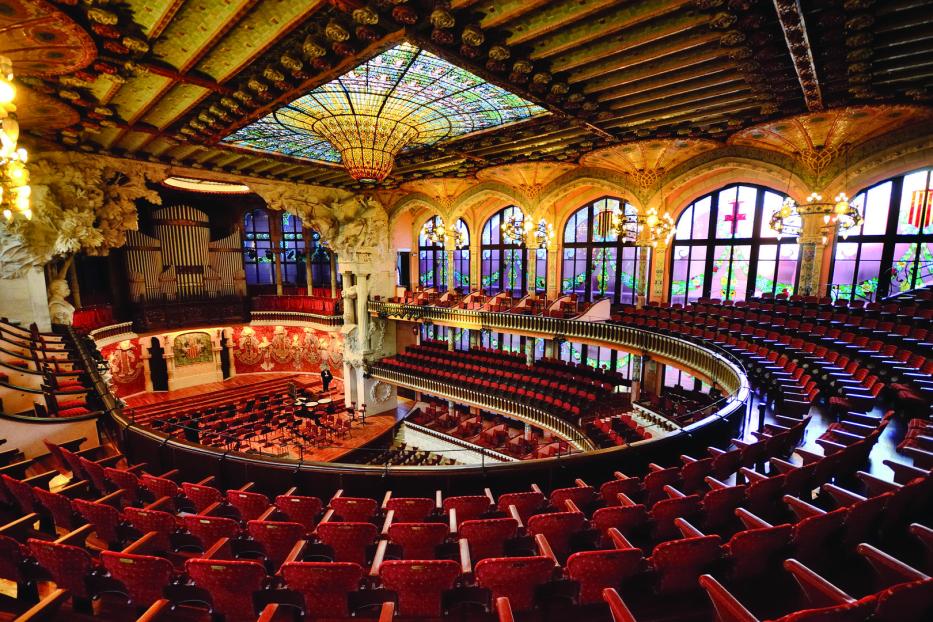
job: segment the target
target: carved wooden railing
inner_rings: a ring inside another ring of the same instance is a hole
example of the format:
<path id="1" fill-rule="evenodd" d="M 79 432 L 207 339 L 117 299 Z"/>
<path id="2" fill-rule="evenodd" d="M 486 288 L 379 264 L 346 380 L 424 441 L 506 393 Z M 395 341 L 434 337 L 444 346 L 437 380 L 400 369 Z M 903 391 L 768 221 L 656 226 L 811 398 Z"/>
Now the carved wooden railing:
<path id="1" fill-rule="evenodd" d="M 579 451 L 590 451 L 596 449 L 595 444 L 587 438 L 572 424 L 536 406 L 488 394 L 459 385 L 423 378 L 399 371 L 382 368 L 377 363 L 370 370 L 372 377 L 392 384 L 400 385 L 436 396 L 505 415 L 545 429 L 565 440 Z"/>

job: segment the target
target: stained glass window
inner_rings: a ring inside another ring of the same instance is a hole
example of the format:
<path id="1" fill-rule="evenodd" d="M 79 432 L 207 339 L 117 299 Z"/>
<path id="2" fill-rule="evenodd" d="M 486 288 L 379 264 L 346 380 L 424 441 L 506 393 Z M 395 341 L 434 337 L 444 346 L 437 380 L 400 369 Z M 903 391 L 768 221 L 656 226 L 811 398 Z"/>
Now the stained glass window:
<path id="1" fill-rule="evenodd" d="M 310 237 L 310 247 L 308 251 L 311 255 L 312 288 L 329 288 L 331 285 L 331 273 L 330 269 L 331 251 L 321 236 L 319 232 L 312 230 Z M 339 267 L 336 271 L 339 284 L 340 275 Z"/>
<path id="2" fill-rule="evenodd" d="M 528 251 L 522 243 L 504 238 L 501 231 L 502 224 L 506 222 L 512 217 L 522 218 L 522 211 L 517 206 L 508 206 L 492 215 L 484 224 L 481 240 L 481 289 L 488 295 L 494 295 L 504 291 L 510 291 L 513 297 L 523 297 L 527 291 L 527 271 Z"/>
<path id="3" fill-rule="evenodd" d="M 933 169 L 921 169 L 877 184 L 858 193 L 850 202 L 863 215 L 864 221 L 860 228 L 836 240 L 831 270 L 830 293 L 834 299 L 863 300 L 871 301 L 933 283 Z"/>
<path id="4" fill-rule="evenodd" d="M 447 252 L 444 248 L 443 240 L 432 241 L 425 233 L 424 225 L 419 232 L 419 286 L 426 288 L 435 288 L 442 292 L 447 290 Z M 429 228 L 438 228 L 442 222 L 439 216 L 434 216 L 424 224 Z"/>
<path id="5" fill-rule="evenodd" d="M 243 246 L 244 268 L 247 285 L 271 285 L 275 283 L 274 254 L 271 236 L 271 224 L 268 211 L 262 209 L 256 209 L 245 213 L 243 219 Z"/>
<path id="6" fill-rule="evenodd" d="M 454 276 L 455 288 L 462 293 L 470 292 L 470 252 L 469 248 L 470 240 L 470 235 L 469 230 L 466 224 L 462 219 L 458 219 L 455 225 L 460 234 L 461 246 L 454 250 Z"/>
<path id="7" fill-rule="evenodd" d="M 404 126 L 403 131 L 375 132 L 389 140 L 404 138 L 407 142 L 405 149 L 412 149 L 546 114 L 546 110 L 475 75 L 407 42 L 403 42 L 333 80 L 316 88 L 299 98 L 224 138 L 225 143 L 249 149 L 305 159 L 336 163 L 341 161 L 340 152 L 324 136 L 329 134 L 326 125 L 341 122 L 342 117 L 353 117 L 356 124 Z"/>
<path id="8" fill-rule="evenodd" d="M 579 297 L 587 301 L 608 297 L 613 303 L 634 304 L 639 289 L 638 276 L 638 265 L 640 261 L 650 261 L 649 249 L 635 247 L 631 242 L 619 237 L 611 228 L 613 216 L 622 214 L 635 215 L 637 211 L 635 207 L 616 198 L 604 197 L 585 206 L 571 215 L 564 227 L 564 241 L 561 288 L 564 294 L 576 293 Z"/>
<path id="9" fill-rule="evenodd" d="M 280 258 L 282 265 L 282 277 L 284 285 L 299 286 L 306 286 L 305 264 L 304 260 L 305 254 L 305 244 L 302 232 L 302 224 L 300 219 L 295 215 L 283 212 L 281 216 L 281 223 L 282 235 L 280 243 Z"/>
<path id="10" fill-rule="evenodd" d="M 679 216 L 671 249 L 672 257 L 670 298 L 672 303 L 686 304 L 705 297 L 727 300 L 741 300 L 762 295 L 793 294 L 797 284 L 799 247 L 794 239 L 780 239 L 770 225 L 771 215 L 780 208 L 785 195 L 763 187 L 746 185 L 730 185 L 698 199 L 688 206 Z"/>

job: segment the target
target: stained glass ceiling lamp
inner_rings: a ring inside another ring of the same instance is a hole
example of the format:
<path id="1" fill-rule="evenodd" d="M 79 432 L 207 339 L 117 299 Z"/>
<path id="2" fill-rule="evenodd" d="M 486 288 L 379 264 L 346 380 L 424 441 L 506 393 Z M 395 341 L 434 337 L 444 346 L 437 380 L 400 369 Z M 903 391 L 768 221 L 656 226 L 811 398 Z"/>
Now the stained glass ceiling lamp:
<path id="1" fill-rule="evenodd" d="M 318 87 L 274 112 L 224 137 L 225 143 L 250 149 L 306 159 L 342 164 L 353 179 L 369 183 L 380 182 L 390 174 L 396 156 L 403 150 L 432 145 L 443 141 L 546 114 L 546 110 L 404 41 L 333 81 Z"/>

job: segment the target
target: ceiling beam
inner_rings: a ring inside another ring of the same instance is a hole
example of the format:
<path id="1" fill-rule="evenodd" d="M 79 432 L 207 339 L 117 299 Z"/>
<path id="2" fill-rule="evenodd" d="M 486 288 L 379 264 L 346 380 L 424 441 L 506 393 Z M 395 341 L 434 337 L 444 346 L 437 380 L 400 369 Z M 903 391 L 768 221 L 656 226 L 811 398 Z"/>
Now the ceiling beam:
<path id="1" fill-rule="evenodd" d="M 804 97 L 807 108 L 812 112 L 820 111 L 824 109 L 822 90 L 817 74 L 816 65 L 812 46 L 809 39 L 803 11 L 799 0 L 773 0 L 784 36 Z"/>

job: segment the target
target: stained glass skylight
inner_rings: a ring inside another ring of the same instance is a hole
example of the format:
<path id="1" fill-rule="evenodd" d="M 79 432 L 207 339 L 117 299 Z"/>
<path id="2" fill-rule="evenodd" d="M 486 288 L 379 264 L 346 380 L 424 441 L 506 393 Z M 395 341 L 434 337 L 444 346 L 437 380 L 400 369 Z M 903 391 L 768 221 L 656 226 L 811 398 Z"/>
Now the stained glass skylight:
<path id="1" fill-rule="evenodd" d="M 395 155 L 402 150 L 420 147 L 546 114 L 546 110 L 475 75 L 407 42 L 403 42 L 336 79 L 315 89 L 272 113 L 232 133 L 222 140 L 231 145 L 298 158 L 344 164 L 355 179 L 379 181 L 389 173 Z"/>

